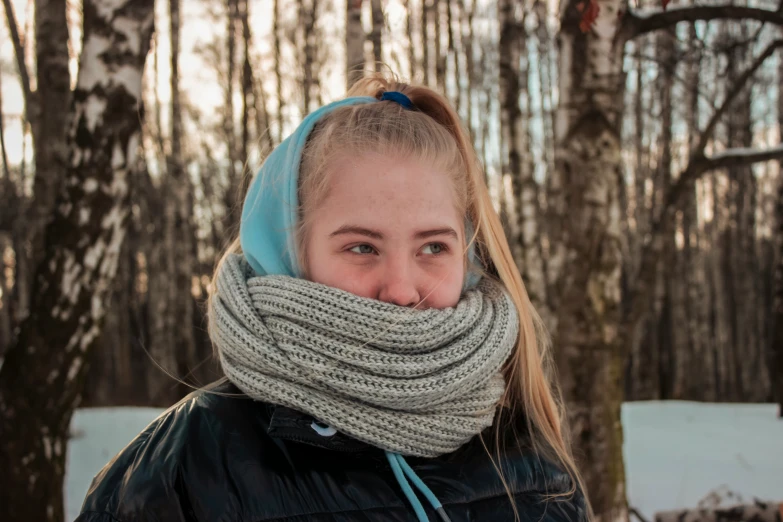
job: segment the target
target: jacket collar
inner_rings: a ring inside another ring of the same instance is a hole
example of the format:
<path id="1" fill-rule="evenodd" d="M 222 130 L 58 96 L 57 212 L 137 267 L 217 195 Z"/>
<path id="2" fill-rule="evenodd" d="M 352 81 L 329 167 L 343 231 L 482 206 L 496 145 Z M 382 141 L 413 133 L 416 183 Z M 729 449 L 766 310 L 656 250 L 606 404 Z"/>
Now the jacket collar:
<path id="1" fill-rule="evenodd" d="M 326 449 L 347 452 L 369 451 L 374 449 L 372 446 L 335 430 L 305 413 L 280 405 L 269 404 L 270 418 L 267 432 L 270 437 L 304 443 Z"/>

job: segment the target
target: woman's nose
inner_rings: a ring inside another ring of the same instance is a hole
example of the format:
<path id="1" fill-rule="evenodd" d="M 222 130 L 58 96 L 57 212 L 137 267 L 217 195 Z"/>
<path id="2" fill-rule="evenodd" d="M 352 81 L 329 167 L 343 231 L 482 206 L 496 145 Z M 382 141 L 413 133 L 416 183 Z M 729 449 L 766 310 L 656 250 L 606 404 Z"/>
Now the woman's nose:
<path id="1" fill-rule="evenodd" d="M 385 272 L 382 277 L 382 281 L 378 298 L 379 300 L 401 306 L 412 307 L 419 304 L 420 296 L 414 278 L 413 269 L 409 266 L 407 262 L 399 260 L 391 260 L 384 268 Z"/>

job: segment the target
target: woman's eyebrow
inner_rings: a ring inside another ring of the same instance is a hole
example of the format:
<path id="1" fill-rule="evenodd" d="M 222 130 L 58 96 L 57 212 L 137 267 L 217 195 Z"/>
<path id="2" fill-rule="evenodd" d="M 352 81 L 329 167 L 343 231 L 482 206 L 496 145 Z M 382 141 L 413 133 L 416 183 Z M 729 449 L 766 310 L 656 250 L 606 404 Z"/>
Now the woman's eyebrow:
<path id="1" fill-rule="evenodd" d="M 364 227 L 349 225 L 344 225 L 339 228 L 330 234 L 330 238 L 346 234 L 353 234 L 364 235 L 381 241 L 384 237 L 382 233 L 376 230 L 370 229 Z"/>
<path id="2" fill-rule="evenodd" d="M 346 234 L 355 234 L 362 235 L 379 240 L 383 240 L 384 236 L 382 232 L 364 227 L 352 225 L 344 225 L 339 228 L 330 234 L 330 238 Z M 424 239 L 436 236 L 446 235 L 456 240 L 460 239 L 457 233 L 452 227 L 442 227 L 440 228 L 418 231 L 413 234 L 414 239 Z"/>
<path id="3" fill-rule="evenodd" d="M 424 239 L 436 236 L 446 235 L 452 238 L 456 241 L 460 239 L 457 233 L 453 228 L 449 227 L 442 227 L 444 228 L 433 229 L 429 230 L 419 231 L 414 234 L 414 239 Z"/>

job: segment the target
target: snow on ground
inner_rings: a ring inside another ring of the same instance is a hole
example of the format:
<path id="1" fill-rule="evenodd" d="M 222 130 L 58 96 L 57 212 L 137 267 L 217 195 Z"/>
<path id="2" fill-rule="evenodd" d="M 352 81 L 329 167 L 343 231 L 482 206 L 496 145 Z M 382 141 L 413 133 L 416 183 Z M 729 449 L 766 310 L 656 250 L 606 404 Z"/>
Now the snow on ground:
<path id="1" fill-rule="evenodd" d="M 649 518 L 657 511 L 693 507 L 713 490 L 723 487 L 742 496 L 746 502 L 755 498 L 783 502 L 783 419 L 777 419 L 777 406 L 765 404 L 710 404 L 673 401 L 659 402 L 625 403 L 621 412 L 625 436 L 624 454 L 627 477 L 627 492 L 629 503 Z"/>
<path id="2" fill-rule="evenodd" d="M 741 494 L 748 501 L 755 497 L 767 500 L 783 501 L 783 420 L 777 419 L 777 407 L 772 405 L 709 404 L 669 401 L 628 403 L 623 405 L 622 417 L 625 433 L 624 456 L 626 460 L 627 490 L 630 504 L 650 520 L 656 511 L 693 507 L 712 491 L 720 488 Z M 93 476 L 138 433 L 162 411 L 154 408 L 98 408 L 78 410 L 73 417 L 72 430 L 74 437 L 68 447 L 68 461 L 65 489 L 66 519 L 71 522 L 75 519 Z"/>
<path id="3" fill-rule="evenodd" d="M 72 522 L 78 514 L 93 477 L 142 430 L 164 410 L 154 408 L 118 407 L 116 408 L 98 408 L 80 409 L 75 412 L 71 424 L 71 432 L 73 437 L 68 445 L 65 485 L 64 489 L 66 521 Z"/>

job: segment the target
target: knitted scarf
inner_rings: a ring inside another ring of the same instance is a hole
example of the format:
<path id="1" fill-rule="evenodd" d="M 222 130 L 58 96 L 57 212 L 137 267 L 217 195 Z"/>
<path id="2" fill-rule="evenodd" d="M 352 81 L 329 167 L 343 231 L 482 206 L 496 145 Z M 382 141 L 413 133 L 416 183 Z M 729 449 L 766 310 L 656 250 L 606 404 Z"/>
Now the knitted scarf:
<path id="1" fill-rule="evenodd" d="M 515 305 L 500 284 L 485 277 L 452 308 L 416 310 L 362 297 L 325 285 L 283 275 L 256 277 L 242 255 L 229 255 L 218 272 L 210 319 L 211 332 L 225 375 L 249 397 L 304 412 L 346 434 L 384 450 L 415 456 L 432 457 L 454 451 L 492 423 L 497 405 L 505 388 L 500 370 L 515 346 L 519 326 Z"/>

